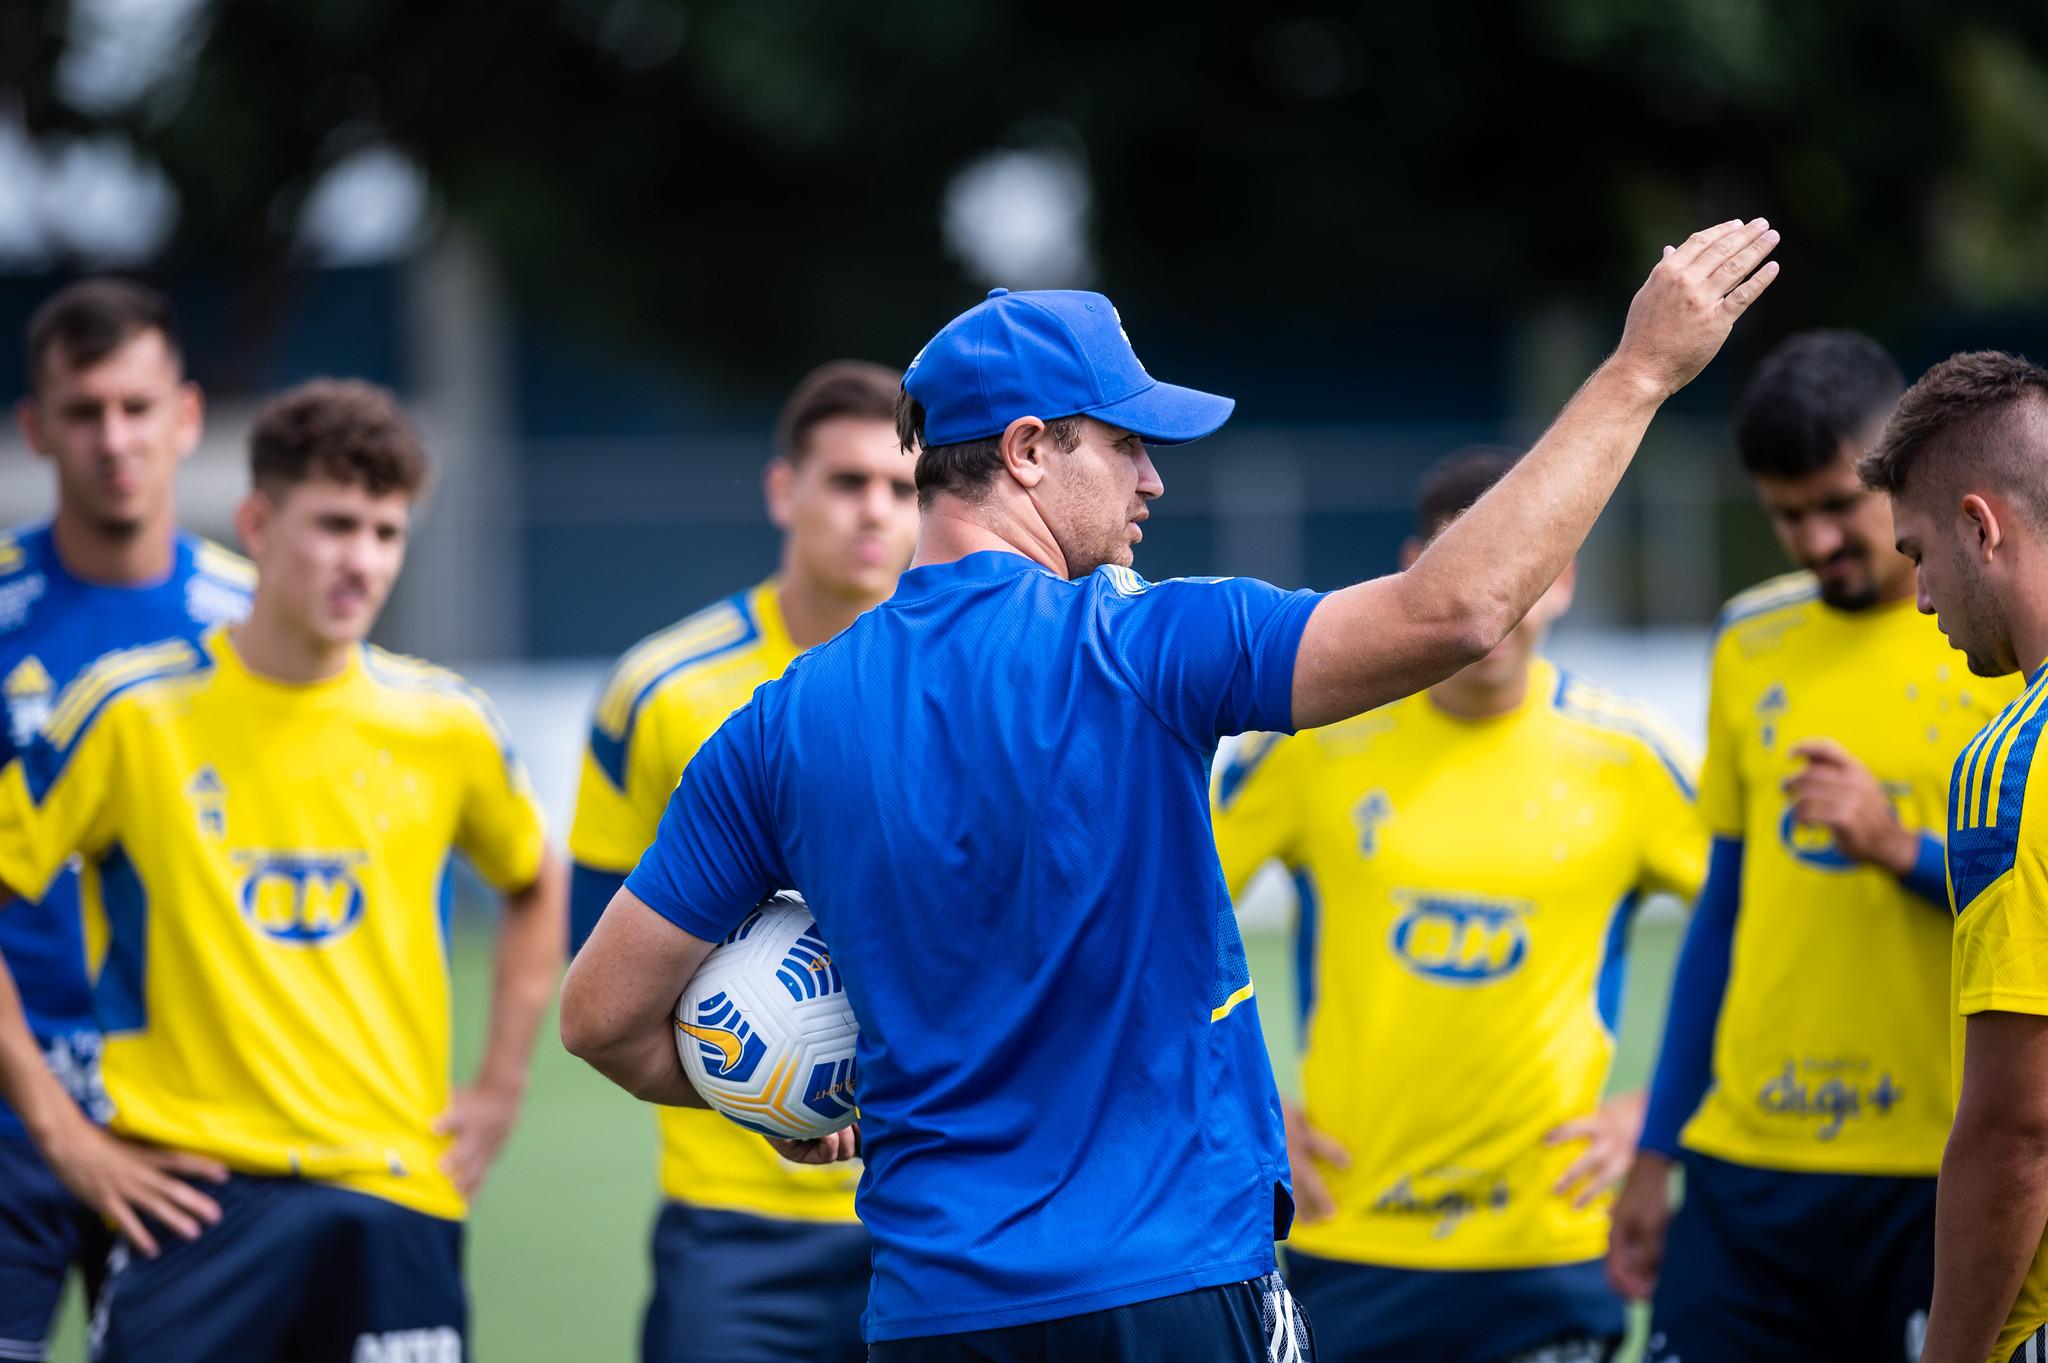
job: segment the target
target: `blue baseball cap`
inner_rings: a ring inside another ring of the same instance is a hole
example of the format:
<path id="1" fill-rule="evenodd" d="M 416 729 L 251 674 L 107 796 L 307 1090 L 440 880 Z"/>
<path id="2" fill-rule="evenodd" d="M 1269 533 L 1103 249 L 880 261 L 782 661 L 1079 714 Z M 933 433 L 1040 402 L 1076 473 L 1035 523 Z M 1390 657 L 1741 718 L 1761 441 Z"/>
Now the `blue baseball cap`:
<path id="1" fill-rule="evenodd" d="M 1130 431 L 1153 444 L 1179 444 L 1209 435 L 1223 425 L 1235 407 L 1234 399 L 1154 380 L 1142 367 L 1109 299 L 1099 293 L 1065 290 L 1011 291 L 997 287 L 986 299 L 945 326 L 918 354 L 905 374 L 904 387 L 925 409 L 924 444 L 935 447 L 995 437 L 1021 416 L 1055 419 L 1083 414 Z"/>

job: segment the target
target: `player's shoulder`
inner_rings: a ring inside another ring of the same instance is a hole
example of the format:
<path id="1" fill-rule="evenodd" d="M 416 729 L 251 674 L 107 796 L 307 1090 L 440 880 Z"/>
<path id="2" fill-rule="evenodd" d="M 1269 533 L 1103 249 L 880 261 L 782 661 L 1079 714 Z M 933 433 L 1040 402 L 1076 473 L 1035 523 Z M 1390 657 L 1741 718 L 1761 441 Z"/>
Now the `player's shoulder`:
<path id="1" fill-rule="evenodd" d="M 455 670 L 428 660 L 367 644 L 362 646 L 363 674 L 375 691 L 400 700 L 400 709 L 417 720 L 458 728 L 475 728 L 487 733 L 501 749 L 509 748 L 505 728 L 492 702 L 482 690 Z"/>
<path id="2" fill-rule="evenodd" d="M 256 570 L 254 564 L 244 556 L 204 536 L 184 531 L 181 536 L 189 551 L 192 575 L 225 589 L 248 595 L 253 593 L 256 585 Z"/>
<path id="3" fill-rule="evenodd" d="M 204 642 L 184 638 L 172 638 L 124 648 L 102 655 L 75 675 L 57 696 L 43 727 L 43 734 L 59 751 L 71 748 L 108 713 L 126 707 L 141 705 L 173 688 L 206 678 L 214 669 L 214 659 Z"/>
<path id="4" fill-rule="evenodd" d="M 748 590 L 722 599 L 639 641 L 623 654 L 608 676 L 598 704 L 597 728 L 616 738 L 623 737 L 638 716 L 655 704 L 689 706 L 706 674 L 743 661 L 750 651 L 763 644 L 763 627 Z"/>
<path id="5" fill-rule="evenodd" d="M 50 534 L 48 524 L 31 524 L 0 529 L 0 583 L 28 574 L 40 567 Z"/>
<path id="6" fill-rule="evenodd" d="M 1579 732 L 1594 734 L 1639 765 L 1667 774 L 1690 799 L 1694 795 L 1698 762 L 1693 743 L 1654 706 L 1633 697 L 1608 689 L 1560 668 L 1550 689 L 1549 706 L 1560 721 Z"/>
<path id="7" fill-rule="evenodd" d="M 1819 583 L 1812 573 L 1800 571 L 1780 575 L 1735 594 L 1723 606 L 1714 623 L 1713 631 L 1717 646 L 1736 638 L 1748 643 L 1807 617 L 1819 601 Z"/>
<path id="8" fill-rule="evenodd" d="M 1950 787 L 1949 869 L 1958 913 L 2012 866 L 2023 843 L 2048 855 L 2048 764 L 2038 756 L 2044 729 L 2048 729 L 2048 669 L 2044 669 L 2020 695 L 2012 700 L 1965 745 L 1955 762 Z"/>

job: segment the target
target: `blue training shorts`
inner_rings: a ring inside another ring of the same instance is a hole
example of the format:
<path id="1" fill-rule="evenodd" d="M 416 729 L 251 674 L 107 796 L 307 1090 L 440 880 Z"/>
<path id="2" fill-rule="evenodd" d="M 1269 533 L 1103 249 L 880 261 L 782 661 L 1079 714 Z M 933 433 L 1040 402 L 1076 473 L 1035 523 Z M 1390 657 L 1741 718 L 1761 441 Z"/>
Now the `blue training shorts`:
<path id="1" fill-rule="evenodd" d="M 114 1238 L 99 1217 L 65 1189 L 30 1142 L 20 1137 L 0 1137 L 0 1363 L 45 1358 L 48 1332 L 61 1297 L 67 1271 L 76 1266 L 85 1280 L 88 1299 L 96 1292 Z"/>
<path id="2" fill-rule="evenodd" d="M 654 1294 L 643 1323 L 642 1363 L 785 1363 L 798 1359 L 820 1363 L 861 1363 L 867 1356 L 860 1329 L 871 1269 L 869 1236 L 858 1223 L 818 1223 L 769 1218 L 666 1202 L 653 1232 Z"/>
<path id="3" fill-rule="evenodd" d="M 233 1175 L 226 1184 L 206 1187 L 222 1206 L 222 1220 L 190 1241 L 160 1236 L 160 1256 L 145 1259 L 122 1242 L 114 1249 L 91 1331 L 93 1363 L 366 1363 L 464 1363 L 468 1304 L 462 1277 L 463 1226 L 370 1196 L 307 1180 Z"/>

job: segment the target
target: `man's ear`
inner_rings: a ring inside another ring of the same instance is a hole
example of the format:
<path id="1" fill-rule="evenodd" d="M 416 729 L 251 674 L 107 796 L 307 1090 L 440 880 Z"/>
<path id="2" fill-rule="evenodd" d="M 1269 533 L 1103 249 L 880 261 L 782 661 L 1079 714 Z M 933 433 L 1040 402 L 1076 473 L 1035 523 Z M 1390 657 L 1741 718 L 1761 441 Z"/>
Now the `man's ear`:
<path id="1" fill-rule="evenodd" d="M 769 519 L 776 529 L 787 532 L 792 518 L 791 504 L 796 473 L 795 467 L 785 458 L 779 456 L 770 460 L 764 471 L 764 498 Z"/>
<path id="2" fill-rule="evenodd" d="M 41 411 L 34 397 L 23 397 L 17 401 L 14 411 L 17 425 L 24 441 L 39 457 L 47 457 L 42 435 Z"/>
<path id="3" fill-rule="evenodd" d="M 261 559 L 277 508 L 268 495 L 258 489 L 251 489 L 237 506 L 233 519 L 235 532 L 245 552 L 253 559 Z"/>
<path id="4" fill-rule="evenodd" d="M 1964 517 L 1973 523 L 1977 539 L 1978 553 L 1984 561 L 1989 562 L 2003 542 L 2003 530 L 1998 514 L 1984 497 L 1974 492 L 1964 495 L 1961 508 Z"/>
<path id="5" fill-rule="evenodd" d="M 1045 460 L 1049 433 L 1044 422 L 1035 416 L 1019 417 L 1007 427 L 999 439 L 999 449 L 1006 470 L 1015 481 L 1026 489 L 1036 488 L 1047 473 Z"/>

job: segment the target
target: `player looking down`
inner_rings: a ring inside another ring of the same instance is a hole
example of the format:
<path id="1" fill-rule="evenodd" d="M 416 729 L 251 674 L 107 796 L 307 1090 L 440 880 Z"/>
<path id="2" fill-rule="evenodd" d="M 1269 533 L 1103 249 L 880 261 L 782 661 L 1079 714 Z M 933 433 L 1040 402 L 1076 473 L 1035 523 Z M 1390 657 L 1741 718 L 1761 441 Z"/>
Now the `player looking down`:
<path id="1" fill-rule="evenodd" d="M 803 649 L 828 639 L 891 592 L 912 548 L 917 522 L 914 486 L 897 444 L 893 416 L 900 375 L 876 365 L 843 360 L 819 367 L 800 381 L 783 409 L 765 482 L 771 519 L 784 534 L 777 575 L 699 611 L 629 649 L 608 679 L 590 730 L 571 835 L 573 947 L 579 946 L 654 837 L 677 777 L 711 733 L 762 684 L 781 674 Z M 867 1290 L 870 1245 L 853 1212 L 856 1165 L 798 1166 L 782 1159 L 759 1138 L 709 1110 L 661 1107 L 661 1185 L 665 1200 L 654 1233 L 654 1291 L 642 1332 L 642 1363 L 777 1363 L 790 1358 L 857 1363 L 866 1356 L 858 1321 Z M 720 1303 L 716 1313 L 700 1309 L 708 1295 Z"/>
<path id="2" fill-rule="evenodd" d="M 1284 860 L 1296 883 L 1305 1110 L 1288 1112 L 1289 1152 L 1299 1213 L 1287 1254 L 1287 1280 L 1314 1322 L 1322 1362 L 1601 1363 L 1626 1331 L 1623 1305 L 1603 1279 L 1607 1191 L 1626 1169 L 1643 1110 L 1640 1094 L 1600 1101 L 1615 1050 L 1630 922 L 1645 892 L 1693 896 L 1705 869 L 1705 840 L 1693 807 L 1695 762 L 1660 716 L 1566 674 L 1537 654 L 1545 634 L 1571 603 L 1574 570 L 1567 569 L 1493 652 L 1434 687 L 1366 714 L 1293 737 L 1249 735 L 1218 771 L 1213 793 L 1218 854 L 1234 894 L 1269 860 Z M 1514 466 L 1511 454 L 1482 450 L 1451 457 L 1424 476 L 1405 567 Z"/>
<path id="3" fill-rule="evenodd" d="M 1959 751 L 1948 788 L 1947 864 L 1954 928 L 1948 1023 L 1952 1037 L 1955 1119 L 1941 1163 L 1935 1222 L 1933 1295 L 1922 1363 L 2042 1363 L 2048 1354 L 2048 950 L 2048 796 L 2033 793 L 2048 688 L 2048 371 L 2009 354 L 1978 352 L 1957 355 L 1929 370 L 1908 392 L 1860 471 L 1869 486 L 1890 495 L 1898 549 L 1918 566 L 1918 602 L 1980 678 L 2023 674 L 2027 688 Z"/>
<path id="4" fill-rule="evenodd" d="M 1913 611 L 1913 564 L 1894 549 L 1890 508 L 1859 483 L 1854 460 L 1874 442 L 1903 385 L 1895 365 L 1868 337 L 1837 331 L 1797 335 L 1773 350 L 1744 391 L 1736 422 L 1737 447 L 1786 555 L 1802 570 L 1735 596 L 1720 618 L 1713 651 L 1701 809 L 1713 839 L 1708 876 L 1680 955 L 1639 1155 L 1615 1207 L 1610 1269 L 1618 1290 L 1654 1300 L 1648 1357 L 1656 1363 L 1915 1359 L 1930 1293 L 1935 1175 L 1949 1121 L 1945 1018 L 1948 923 L 1941 877 L 1943 804 L 1953 755 L 2012 688 L 1970 679 L 1937 630 Z M 1685 1199 L 1673 1218 L 1668 1175 L 1675 1160 L 1685 1168 Z"/>
<path id="5" fill-rule="evenodd" d="M 0 884 L 15 895 L 38 896 L 74 854 L 92 868 L 105 950 L 93 988 L 113 1134 L 90 1123 L 43 1065 L 6 972 L 0 970 L 0 1086 L 66 1184 L 121 1232 L 92 1324 L 98 1361 L 343 1363 L 367 1357 L 459 1358 L 467 1314 L 461 1271 L 461 1220 L 517 1115 L 534 1037 L 552 994 L 566 931 L 563 879 L 521 770 L 483 697 L 451 673 L 362 643 L 397 577 L 427 464 L 392 396 L 367 384 L 316 380 L 264 407 L 251 434 L 252 487 L 235 519 L 258 573 L 246 623 L 115 652 L 88 667 L 59 697 L 38 738 L 0 772 Z M 504 896 L 488 1037 L 474 1084 L 451 1092 L 446 878 L 457 850 Z"/>
<path id="6" fill-rule="evenodd" d="M 876 1246 L 865 1328 L 876 1361 L 1010 1358 L 1307 1358 L 1306 1330 L 1273 1269 L 1273 1241 L 1292 1220 L 1280 1110 L 1207 814 L 1207 765 L 1221 735 L 1329 724 L 1439 681 L 1496 646 L 1564 569 L 1663 403 L 1718 351 L 1736 317 L 1772 280 L 1774 235 L 1761 220 L 1709 228 L 1667 255 L 1635 298 L 1621 341 L 1524 461 L 1403 573 L 1321 596 L 1242 579 L 1145 582 L 1127 568 L 1161 481 L 1147 446 L 1199 439 L 1225 422 L 1231 400 L 1153 380 L 1140 366 L 1107 298 L 1083 292 L 996 293 L 940 330 L 906 372 L 900 424 L 924 511 L 916 556 L 893 596 L 764 687 L 707 742 L 686 770 L 650 847 L 570 970 L 561 1011 L 564 1042 L 628 1089 L 655 1102 L 693 1104 L 669 1022 L 679 985 L 768 889 L 795 886 L 809 898 L 860 1021 L 861 1213 Z M 813 1145 L 821 1158 L 852 1146 L 844 1131 Z"/>
<path id="7" fill-rule="evenodd" d="M 253 571 L 244 559 L 176 527 L 175 474 L 199 440 L 204 407 L 199 388 L 184 376 L 178 329 L 168 301 L 153 290 L 125 280 L 93 279 L 68 286 L 40 306 L 26 329 L 29 389 L 15 413 L 28 446 L 52 465 L 56 505 L 50 521 L 0 536 L 0 751 L 9 755 L 32 740 L 61 688 L 97 657 L 114 649 L 185 634 L 246 614 Z M 14 1113 L 0 1107 L 0 1183 L 6 1187 L 7 1214 L 0 1217 L 0 1358 L 41 1358 L 66 1273 L 76 1264 L 93 1297 L 111 1245 L 104 1222 L 50 1170 Z M 29 1025 L 50 1069 L 85 1114 L 104 1121 L 108 1109 L 99 1074 L 100 1035 L 93 1019 L 77 874 L 67 867 L 39 898 L 0 911 L 0 953 L 15 971 Z"/>

